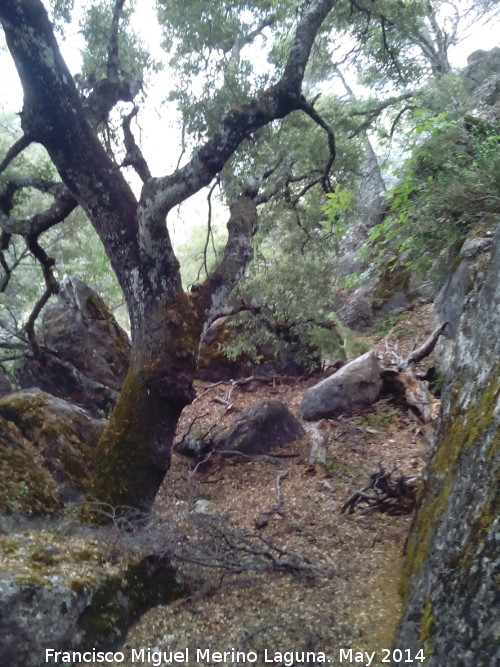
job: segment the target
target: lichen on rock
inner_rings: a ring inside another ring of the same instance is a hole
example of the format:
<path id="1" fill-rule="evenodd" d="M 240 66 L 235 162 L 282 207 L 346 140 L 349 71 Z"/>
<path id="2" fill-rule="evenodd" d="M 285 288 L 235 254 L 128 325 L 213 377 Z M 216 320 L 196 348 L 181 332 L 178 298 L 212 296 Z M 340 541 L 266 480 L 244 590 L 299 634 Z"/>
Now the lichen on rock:
<path id="1" fill-rule="evenodd" d="M 500 558 L 500 363 L 500 238 L 500 228 L 492 242 L 492 253 L 479 268 L 469 267 L 468 272 L 475 277 L 469 290 L 461 292 L 461 312 L 456 313 L 454 337 L 447 348 L 446 375 L 442 396 L 442 413 L 428 470 L 425 489 L 408 543 L 403 588 L 406 599 L 406 610 L 397 636 L 396 647 L 414 651 L 424 647 L 427 667 L 437 667 L 445 664 L 468 665 L 493 665 L 499 658 Z M 437 304 L 446 304 L 448 296 L 453 297 L 456 280 L 462 285 L 463 263 L 472 261 L 470 253 L 465 252 L 471 243 L 466 243 L 452 275 Z M 484 249 L 472 255 L 477 262 L 484 259 Z"/>

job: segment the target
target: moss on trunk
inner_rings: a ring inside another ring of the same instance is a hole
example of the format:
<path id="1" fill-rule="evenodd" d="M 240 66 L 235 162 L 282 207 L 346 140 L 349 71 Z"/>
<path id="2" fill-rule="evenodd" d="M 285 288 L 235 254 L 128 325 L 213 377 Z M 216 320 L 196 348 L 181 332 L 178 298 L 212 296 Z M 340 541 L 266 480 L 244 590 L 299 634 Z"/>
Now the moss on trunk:
<path id="1" fill-rule="evenodd" d="M 110 504 L 115 512 L 124 506 L 148 512 L 170 465 L 171 448 L 181 411 L 194 399 L 193 380 L 196 362 L 196 353 L 201 332 L 200 317 L 187 295 L 181 294 L 150 312 L 141 335 L 137 334 L 133 346 L 131 365 L 118 401 L 111 415 L 109 425 L 98 445 L 92 465 L 92 472 L 87 494 L 87 500 Z M 99 519 L 100 513 L 91 510 L 92 519 Z"/>

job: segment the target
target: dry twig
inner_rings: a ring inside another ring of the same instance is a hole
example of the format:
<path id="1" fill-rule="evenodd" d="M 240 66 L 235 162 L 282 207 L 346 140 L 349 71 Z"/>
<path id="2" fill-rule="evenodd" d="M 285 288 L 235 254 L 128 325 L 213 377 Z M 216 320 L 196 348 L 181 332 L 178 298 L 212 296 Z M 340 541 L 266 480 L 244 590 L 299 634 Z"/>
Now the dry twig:
<path id="1" fill-rule="evenodd" d="M 387 512 L 393 515 L 409 514 L 414 506 L 416 498 L 416 483 L 420 476 L 407 476 L 401 475 L 394 481 L 390 478 L 395 471 L 387 471 L 381 466 L 379 471 L 371 475 L 371 482 L 351 495 L 342 506 L 340 512 L 344 513 L 347 509 L 349 514 L 354 513 L 360 503 L 366 504 L 364 511 L 374 511 Z"/>

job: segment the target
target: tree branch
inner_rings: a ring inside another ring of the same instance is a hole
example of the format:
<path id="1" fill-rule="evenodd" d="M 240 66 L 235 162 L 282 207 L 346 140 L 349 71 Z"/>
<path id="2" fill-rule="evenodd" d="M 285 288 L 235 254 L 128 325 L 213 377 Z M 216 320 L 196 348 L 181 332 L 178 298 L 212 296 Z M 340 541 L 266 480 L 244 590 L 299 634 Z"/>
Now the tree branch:
<path id="1" fill-rule="evenodd" d="M 35 332 L 35 324 L 37 319 L 43 308 L 51 296 L 59 292 L 59 284 L 53 275 L 52 268 L 55 263 L 54 259 L 49 257 L 40 245 L 36 236 L 27 236 L 27 244 L 30 251 L 39 262 L 42 268 L 46 287 L 44 292 L 35 305 L 24 328 L 35 357 L 38 357 L 40 353 L 40 347 Z"/>
<path id="2" fill-rule="evenodd" d="M 0 213 L 0 227 L 9 234 L 19 234 L 26 237 L 29 235 L 37 237 L 42 233 L 66 219 L 68 216 L 78 205 L 76 200 L 63 183 L 50 183 L 46 182 L 46 188 L 42 179 L 29 179 L 22 181 L 24 183 L 19 187 L 34 187 L 55 197 L 54 203 L 46 210 L 29 217 L 20 219 L 7 215 L 3 212 Z"/>
<path id="3" fill-rule="evenodd" d="M 148 165 L 139 147 L 136 142 L 130 127 L 132 119 L 137 115 L 139 109 L 136 105 L 133 110 L 125 117 L 124 116 L 122 124 L 124 135 L 124 141 L 127 153 L 121 166 L 132 166 L 138 175 L 144 183 L 151 178 L 151 173 Z"/>
<path id="4" fill-rule="evenodd" d="M 9 149 L 3 159 L 0 163 L 0 173 L 2 173 L 16 157 L 30 145 L 34 141 L 28 134 L 23 134 Z"/>
<path id="5" fill-rule="evenodd" d="M 107 51 L 106 76 L 109 81 L 118 81 L 119 77 L 119 69 L 120 61 L 119 57 L 118 40 L 119 26 L 122 15 L 123 8 L 125 0 L 116 0 L 114 6 L 110 33 L 109 38 Z"/>
<path id="6" fill-rule="evenodd" d="M 329 156 L 321 177 L 321 182 L 325 192 L 330 192 L 331 190 L 328 181 L 329 174 L 333 165 L 336 155 L 335 135 L 332 129 L 325 119 L 315 110 L 312 104 L 302 97 L 300 107 L 308 116 L 326 132 L 328 138 Z"/>
<path id="7" fill-rule="evenodd" d="M 226 114 L 215 131 L 205 144 L 195 152 L 192 158 L 186 165 L 169 176 L 151 179 L 144 187 L 141 200 L 147 199 L 153 207 L 165 215 L 174 207 L 210 183 L 245 138 L 253 132 L 274 120 L 281 118 L 300 107 L 301 97 L 301 87 L 305 70 L 314 40 L 324 20 L 335 4 L 335 0 L 313 0 L 305 10 L 299 21 L 282 77 L 278 82 L 261 93 L 259 97 Z"/>

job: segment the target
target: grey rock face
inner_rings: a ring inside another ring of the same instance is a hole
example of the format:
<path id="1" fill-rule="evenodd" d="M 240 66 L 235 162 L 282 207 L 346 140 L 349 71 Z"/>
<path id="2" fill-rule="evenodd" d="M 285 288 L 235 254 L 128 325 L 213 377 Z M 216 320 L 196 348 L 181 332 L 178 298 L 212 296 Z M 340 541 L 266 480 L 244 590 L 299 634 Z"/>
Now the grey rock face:
<path id="1" fill-rule="evenodd" d="M 266 400 L 258 403 L 240 415 L 228 430 L 217 433 L 213 439 L 215 451 L 235 451 L 249 455 L 264 454 L 284 444 L 301 438 L 306 435 L 303 427 L 283 403 L 276 400 Z"/>
<path id="2" fill-rule="evenodd" d="M 166 558 L 147 556 L 119 568 L 115 574 L 106 574 L 103 568 L 100 574 L 79 587 L 59 574 L 44 578 L 44 584 L 21 583 L 8 574 L 0 574 L 0 664 L 11 667 L 40 667 L 45 664 L 45 649 L 60 651 L 107 649 L 117 645 L 129 626 L 144 612 L 153 605 L 169 603 L 185 593 L 185 587 Z M 59 660 L 50 664 L 67 664 Z"/>
<path id="3" fill-rule="evenodd" d="M 467 59 L 468 65 L 463 71 L 463 76 L 469 90 L 473 91 L 483 82 L 491 76 L 500 72 L 500 47 L 495 47 L 489 51 L 479 50 L 475 51 L 469 55 Z"/>
<path id="4" fill-rule="evenodd" d="M 475 125 L 481 121 L 489 124 L 495 128 L 500 120 L 500 74 L 495 74 L 481 84 L 474 93 L 468 105 L 468 109 L 465 120 Z"/>
<path id="5" fill-rule="evenodd" d="M 109 412 L 116 400 L 127 371 L 130 357 L 130 343 L 127 335 L 119 325 L 100 297 L 82 282 L 74 277 L 67 277 L 62 281 L 60 293 L 53 303 L 49 304 L 44 312 L 40 337 L 44 347 L 55 354 L 44 354 L 40 359 L 28 358 L 19 372 L 19 385 L 24 388 L 36 386 L 50 393 L 93 410 Z"/>
<path id="6" fill-rule="evenodd" d="M 40 463 L 45 470 L 49 472 L 56 484 L 59 498 L 63 502 L 75 502 L 82 499 L 90 454 L 107 424 L 106 420 L 92 418 L 85 410 L 37 389 L 30 389 L 11 394 L 0 399 L 0 417 L 17 428 L 24 441 L 30 443 L 29 447 L 20 445 L 16 447 L 19 456 L 23 455 L 28 475 L 31 458 L 34 466 Z M 12 463 L 12 475 L 18 463 Z M 26 484 L 30 490 L 33 485 L 26 480 Z M 9 462 L 4 459 L 4 466 Z"/>
<path id="7" fill-rule="evenodd" d="M 343 366 L 340 370 L 305 392 L 301 404 L 301 413 L 303 418 L 307 420 L 313 420 L 344 415 L 348 416 L 359 410 L 367 408 L 377 400 L 381 389 L 380 369 L 377 359 L 370 351 L 363 355 Z"/>
<path id="8" fill-rule="evenodd" d="M 500 664 L 500 493 L 500 232 L 496 232 L 493 253 L 479 253 L 475 259 L 481 266 L 461 297 L 462 313 L 456 301 L 454 308 L 454 338 L 451 345 L 442 397 L 442 410 L 433 453 L 428 467 L 426 484 L 408 546 L 405 579 L 407 603 L 396 641 L 397 648 L 414 651 L 423 648 L 427 655 L 426 667 L 449 665 L 484 667 Z M 462 258 L 440 297 L 440 305 L 453 298 L 456 285 L 462 285 L 463 263 L 469 261 L 467 252 L 462 252 Z"/>
<path id="9" fill-rule="evenodd" d="M 465 241 L 454 264 L 454 269 L 451 273 L 445 285 L 435 299 L 435 308 L 436 318 L 439 323 L 449 323 L 442 338 L 438 343 L 437 350 L 440 358 L 441 374 L 446 375 L 449 369 L 454 348 L 456 343 L 462 317 L 467 305 L 475 293 L 470 286 L 483 284 L 486 271 L 491 261 L 491 253 L 494 239 L 492 233 L 485 232 L 488 236 L 474 236 Z"/>

